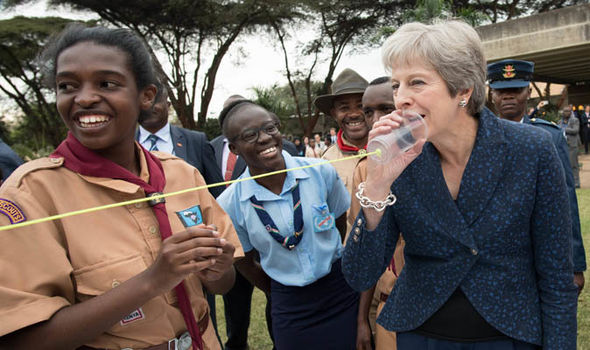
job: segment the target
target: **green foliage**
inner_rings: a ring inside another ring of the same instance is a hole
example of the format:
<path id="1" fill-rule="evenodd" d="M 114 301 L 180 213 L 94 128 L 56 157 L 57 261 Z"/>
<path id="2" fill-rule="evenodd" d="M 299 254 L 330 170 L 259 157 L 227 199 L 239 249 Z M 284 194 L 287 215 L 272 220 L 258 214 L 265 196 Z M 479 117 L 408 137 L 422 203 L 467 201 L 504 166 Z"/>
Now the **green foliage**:
<path id="1" fill-rule="evenodd" d="M 207 118 L 204 126 L 202 130 L 206 135 L 208 140 L 211 140 L 216 137 L 222 134 L 222 132 L 218 119 L 214 118 Z"/>
<path id="2" fill-rule="evenodd" d="M 63 29 L 71 20 L 57 17 L 33 18 L 18 16 L 13 18 L 0 21 L 0 94 L 5 96 L 21 110 L 22 115 L 16 128 L 11 137 L 14 141 L 34 151 L 49 146 L 57 146 L 65 136 L 66 129 L 59 116 L 53 102 L 53 91 L 43 87 L 40 66 L 37 61 L 37 56 L 51 35 Z"/>
<path id="3" fill-rule="evenodd" d="M 551 103 L 541 108 L 537 113 L 537 117 L 541 118 L 548 121 L 558 124 L 561 119 L 558 106 L 553 103 Z"/>
<path id="4" fill-rule="evenodd" d="M 253 0 L 231 1 L 207 0 L 125 0 L 50 0 L 51 5 L 66 5 L 76 9 L 94 12 L 105 21 L 113 25 L 133 29 L 149 43 L 151 48 L 165 53 L 168 64 L 163 64 L 158 61 L 154 52 L 155 65 L 169 91 L 169 97 L 180 122 L 184 127 L 192 129 L 204 127 L 219 67 L 229 48 L 242 33 L 249 33 L 256 28 L 267 25 L 271 21 L 281 23 L 288 21 L 294 16 L 296 8 L 292 7 L 293 1 L 281 0 L 269 0 L 265 1 Z M 195 115 L 196 101 L 200 101 L 200 107 Z M 10 3 L 17 3 L 28 0 L 14 0 Z"/>

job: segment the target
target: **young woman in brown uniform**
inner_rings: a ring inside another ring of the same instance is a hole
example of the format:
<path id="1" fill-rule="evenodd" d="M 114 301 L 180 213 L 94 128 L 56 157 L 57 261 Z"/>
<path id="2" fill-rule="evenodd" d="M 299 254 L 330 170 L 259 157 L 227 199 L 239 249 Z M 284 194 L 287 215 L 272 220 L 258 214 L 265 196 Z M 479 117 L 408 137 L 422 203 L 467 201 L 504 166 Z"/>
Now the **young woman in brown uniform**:
<path id="1" fill-rule="evenodd" d="M 0 232 L 0 327 L 0 348 L 19 349 L 170 349 L 220 349 L 219 344 L 209 323 L 207 302 L 203 295 L 203 287 L 213 293 L 225 293 L 234 282 L 233 257 L 244 255 L 230 220 L 207 191 L 203 190 L 166 198 L 165 203 L 156 200 L 124 206 Z M 150 55 L 140 39 L 127 29 L 68 27 L 46 49 L 43 56 L 48 68 L 49 81 L 56 90 L 57 109 L 70 131 L 67 138 L 50 157 L 32 161 L 19 168 L 0 189 L 0 225 L 148 196 L 153 193 L 166 193 L 206 184 L 198 171 L 176 157 L 159 153 L 151 154 L 133 140 L 139 114 L 151 108 L 156 91 Z"/>

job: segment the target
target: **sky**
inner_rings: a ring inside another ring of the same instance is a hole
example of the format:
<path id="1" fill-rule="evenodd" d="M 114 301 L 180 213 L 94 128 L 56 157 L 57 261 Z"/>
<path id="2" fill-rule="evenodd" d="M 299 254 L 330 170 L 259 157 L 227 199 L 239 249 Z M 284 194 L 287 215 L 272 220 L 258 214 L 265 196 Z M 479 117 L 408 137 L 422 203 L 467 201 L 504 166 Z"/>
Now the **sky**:
<path id="1" fill-rule="evenodd" d="M 284 86 L 287 82 L 284 72 L 284 57 L 275 47 L 271 46 L 267 37 L 250 36 L 242 38 L 232 46 L 222 61 L 216 80 L 215 88 L 209 108 L 209 117 L 215 117 L 222 108 L 223 102 L 230 95 L 239 94 L 249 98 L 255 97 L 251 87 L 269 87 L 277 83 Z M 346 51 L 336 69 L 334 78 L 345 68 L 352 68 L 369 81 L 380 76 L 386 75 L 380 60 L 380 48 L 374 48 L 362 53 Z M 58 16 L 84 20 L 96 18 L 94 15 L 81 12 L 73 12 L 67 8 L 47 9 L 45 1 L 35 2 L 31 4 L 20 6 L 13 10 L 0 13 L 0 19 L 7 19 L 16 15 L 33 16 Z M 327 63 L 321 66 L 317 75 L 318 80 L 322 79 L 327 69 Z M 298 34 L 303 37 L 297 39 L 304 40 L 305 32 Z"/>

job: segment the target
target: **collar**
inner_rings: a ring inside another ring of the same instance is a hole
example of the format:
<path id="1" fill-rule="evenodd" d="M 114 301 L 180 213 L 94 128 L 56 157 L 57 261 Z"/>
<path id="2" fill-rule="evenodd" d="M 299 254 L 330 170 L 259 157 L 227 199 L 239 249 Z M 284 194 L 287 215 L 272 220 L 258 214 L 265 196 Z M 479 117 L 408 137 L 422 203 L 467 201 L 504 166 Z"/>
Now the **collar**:
<path id="1" fill-rule="evenodd" d="M 253 180 L 243 181 L 241 186 L 240 201 L 248 201 L 254 195 L 259 201 L 267 201 L 278 200 L 292 189 L 298 179 L 304 179 L 309 177 L 308 173 L 301 169 L 286 172 L 286 177 L 280 195 L 273 193 Z M 296 161 L 290 154 L 283 150 L 282 152 L 285 162 L 286 169 L 298 168 L 301 164 Z M 248 167 L 240 177 L 241 178 L 246 178 L 252 176 L 250 173 L 249 168 Z"/>
<path id="2" fill-rule="evenodd" d="M 170 144 L 172 143 L 170 122 L 169 124 L 169 121 L 168 123 L 154 134 L 157 136 L 166 143 Z M 142 144 L 146 142 L 148 137 L 151 133 L 144 128 L 140 125 L 139 126 L 139 142 Z"/>
<path id="3" fill-rule="evenodd" d="M 337 145 L 339 149 L 343 152 L 354 153 L 356 154 L 360 149 L 349 142 L 344 137 L 342 129 L 340 129 L 337 135 Z M 367 145 L 365 143 L 365 147 L 361 148 L 366 150 Z"/>
<path id="4" fill-rule="evenodd" d="M 79 176 L 88 182 L 117 191 L 125 193 L 136 193 L 141 187 L 137 185 L 126 181 L 116 179 L 99 177 L 84 175 L 79 174 Z M 140 155 L 139 156 L 140 166 L 140 171 L 139 178 L 146 182 L 149 182 L 149 171 L 147 166 L 147 162 L 138 142 L 136 140 L 135 144 L 136 154 Z"/>

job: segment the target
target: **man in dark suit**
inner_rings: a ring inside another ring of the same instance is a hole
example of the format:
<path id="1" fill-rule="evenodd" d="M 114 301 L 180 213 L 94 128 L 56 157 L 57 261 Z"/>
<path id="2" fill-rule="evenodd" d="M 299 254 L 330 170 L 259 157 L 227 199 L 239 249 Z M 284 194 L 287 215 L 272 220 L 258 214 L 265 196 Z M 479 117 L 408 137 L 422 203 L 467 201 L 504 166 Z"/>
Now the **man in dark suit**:
<path id="1" fill-rule="evenodd" d="M 136 139 L 147 149 L 151 151 L 156 150 L 172 154 L 184 160 L 191 165 L 198 169 L 207 184 L 223 182 L 223 178 L 217 165 L 213 149 L 205 134 L 201 132 L 186 129 L 168 124 L 168 112 L 169 108 L 168 95 L 166 88 L 162 85 L 158 84 L 158 94 L 151 113 L 142 114 L 139 121 L 140 125 L 136 133 Z M 208 188 L 211 194 L 216 198 L 223 190 L 222 186 Z"/>
<path id="2" fill-rule="evenodd" d="M 534 66 L 533 62 L 509 59 L 493 63 L 488 65 L 488 73 L 489 85 L 491 90 L 492 100 L 500 118 L 522 123 L 529 124 L 542 129 L 550 133 L 562 165 L 565 175 L 570 208 L 572 227 L 572 242 L 574 269 L 574 280 L 580 293 L 584 286 L 585 282 L 583 273 L 586 269 L 585 251 L 582 240 L 577 199 L 575 189 L 576 184 L 570 163 L 567 143 L 562 130 L 556 124 L 537 118 L 529 118 L 526 114 L 527 102 L 531 93 L 530 82 L 533 76 Z"/>
<path id="3" fill-rule="evenodd" d="M 170 125 L 168 121 L 168 113 L 170 105 L 168 98 L 168 93 L 164 85 L 156 83 L 158 90 L 155 102 L 150 112 L 140 114 L 138 130 L 136 132 L 136 139 L 144 147 L 150 151 L 160 151 L 172 154 L 184 160 L 198 170 L 207 184 L 224 182 L 216 163 L 213 149 L 204 133 Z M 215 301 L 215 296 L 205 291 L 210 310 L 211 320 L 219 340 L 217 329 Z M 209 192 L 216 198 L 223 190 L 223 186 L 209 187 Z"/>
<path id="4" fill-rule="evenodd" d="M 233 288 L 223 296 L 227 335 L 228 339 L 224 348 L 226 350 L 243 350 L 248 349 L 247 339 L 250 320 L 251 300 L 254 286 L 236 269 L 236 279 Z M 225 181 L 237 179 L 246 169 L 246 164 L 243 159 L 230 152 L 229 147 L 229 142 L 224 135 L 220 135 L 211 141 L 215 154 L 216 163 L 221 170 L 222 175 Z M 293 156 L 297 156 L 297 151 L 295 145 L 291 142 L 283 138 L 283 149 Z M 234 101 L 246 98 L 240 95 L 231 95 L 224 103 L 224 108 Z M 269 309 L 267 305 L 267 326 L 272 339 L 272 331 L 270 327 L 270 318 Z M 219 120 L 220 126 L 223 129 L 223 120 Z"/>

